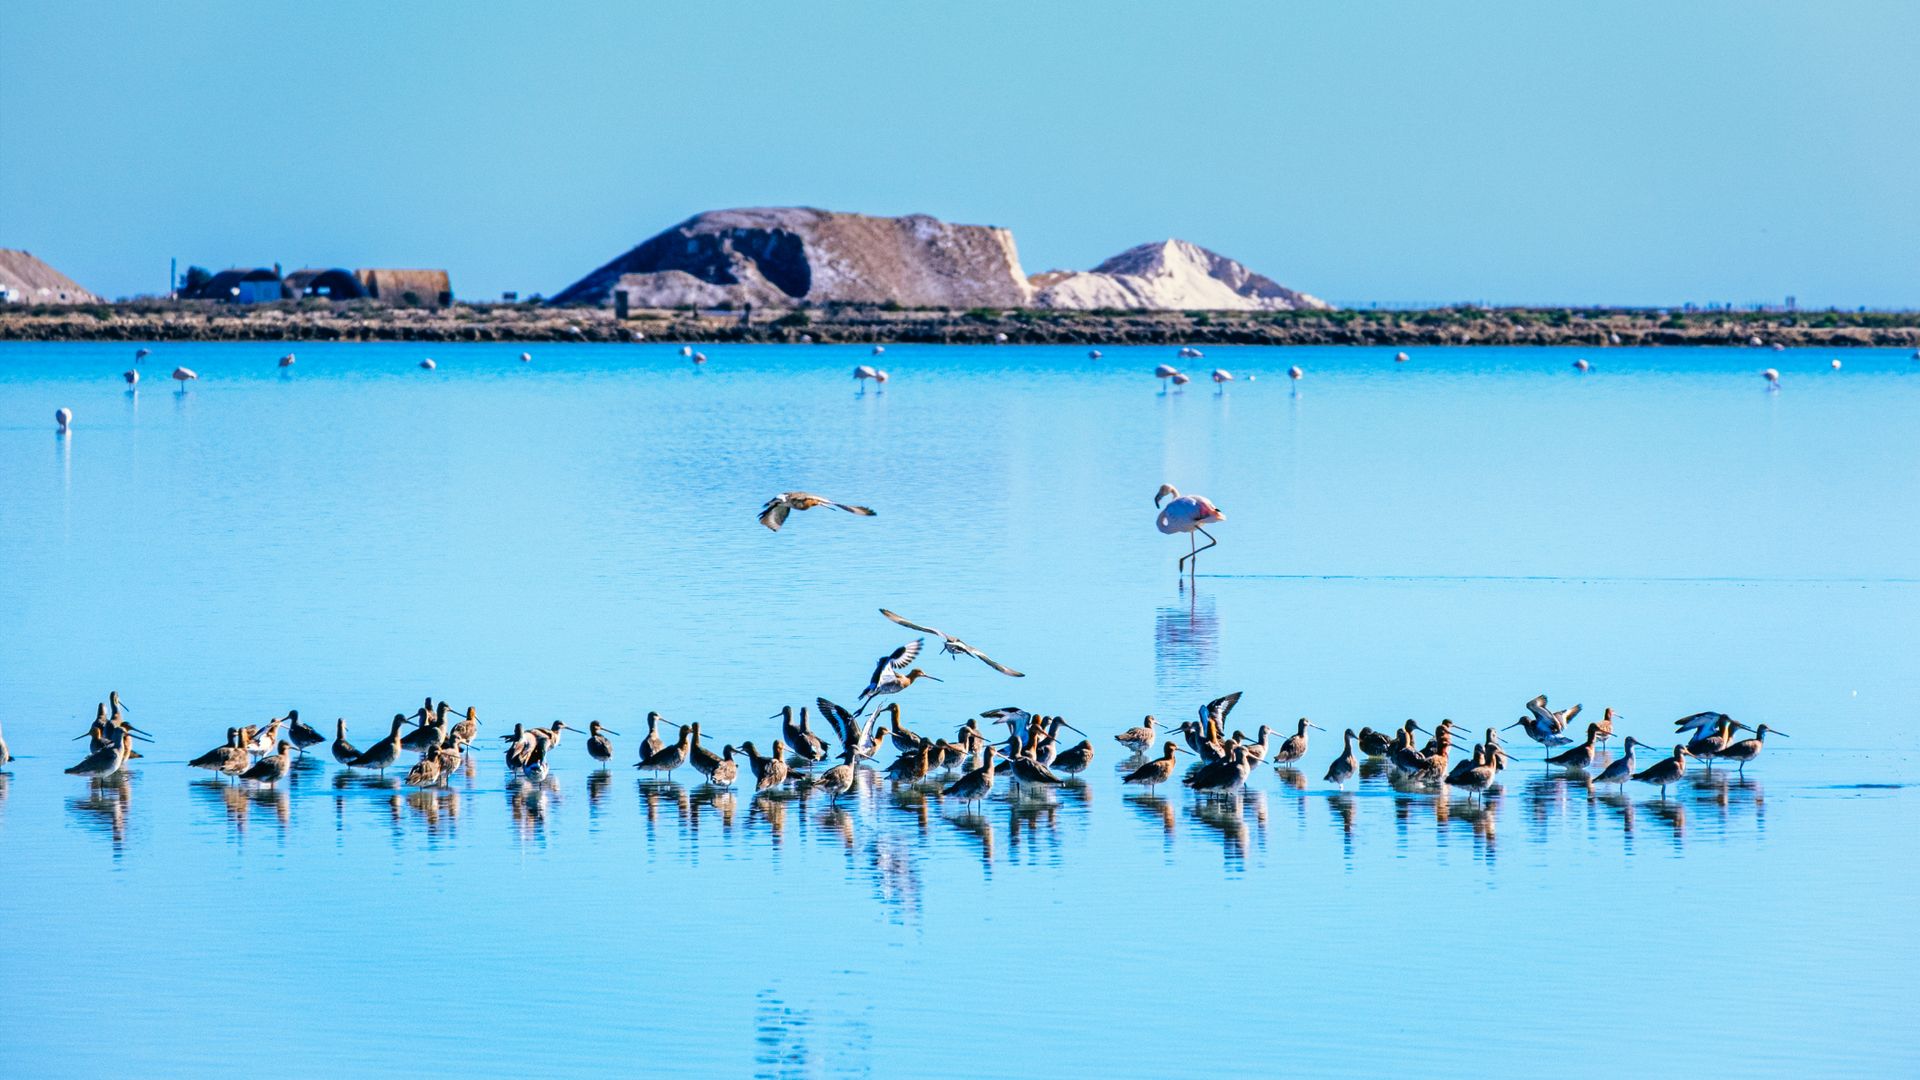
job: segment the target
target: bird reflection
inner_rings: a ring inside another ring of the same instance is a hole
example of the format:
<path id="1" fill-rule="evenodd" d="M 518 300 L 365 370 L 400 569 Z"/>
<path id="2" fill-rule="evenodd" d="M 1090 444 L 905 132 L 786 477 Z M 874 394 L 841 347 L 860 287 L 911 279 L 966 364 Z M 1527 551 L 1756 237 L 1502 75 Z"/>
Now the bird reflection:
<path id="1" fill-rule="evenodd" d="M 131 785 L 128 772 L 122 771 L 106 777 L 89 780 L 86 795 L 70 798 L 68 804 L 69 812 L 77 823 L 90 830 L 106 833 L 110 837 L 116 857 L 122 852 L 127 830 L 131 798 Z"/>
<path id="2" fill-rule="evenodd" d="M 1341 834 L 1344 855 L 1350 861 L 1353 854 L 1355 831 L 1355 795 L 1342 791 L 1329 794 L 1328 803 L 1332 819 Z"/>
<path id="3" fill-rule="evenodd" d="M 588 777 L 587 788 L 590 814 L 597 816 L 606 795 L 611 785 L 612 777 L 610 770 L 603 768 L 594 770 Z"/>
<path id="4" fill-rule="evenodd" d="M 1155 794 L 1128 794 L 1123 797 L 1123 804 L 1144 818 L 1158 825 L 1162 830 L 1170 843 L 1176 831 L 1176 816 L 1173 804 L 1165 797 Z"/>
<path id="5" fill-rule="evenodd" d="M 451 835 L 462 808 L 462 797 L 459 791 L 441 788 L 423 788 L 407 792 L 404 802 L 411 818 L 423 826 L 430 837 Z"/>
<path id="6" fill-rule="evenodd" d="M 509 783 L 506 793 L 515 834 L 522 840 L 542 840 L 547 819 L 553 807 L 560 800 L 561 788 L 558 778 L 550 774 L 537 782 L 527 778 L 518 778 Z"/>
<path id="7" fill-rule="evenodd" d="M 1188 595 L 1187 604 L 1161 607 L 1155 613 L 1155 683 L 1171 694 L 1182 697 L 1204 698 L 1218 660 L 1220 625 L 1211 596 L 1202 596 L 1197 587 Z"/>

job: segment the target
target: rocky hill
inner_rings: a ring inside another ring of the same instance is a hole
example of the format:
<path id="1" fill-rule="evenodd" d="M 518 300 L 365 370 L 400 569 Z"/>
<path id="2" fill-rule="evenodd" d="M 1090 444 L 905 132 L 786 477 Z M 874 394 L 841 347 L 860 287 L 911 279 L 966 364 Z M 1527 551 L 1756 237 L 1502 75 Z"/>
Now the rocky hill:
<path id="1" fill-rule="evenodd" d="M 39 304 L 85 304 L 98 303 L 100 299 L 39 258 L 23 250 L 0 248 L 0 302 Z"/>
<path id="2" fill-rule="evenodd" d="M 1137 310 L 1328 310 L 1332 306 L 1317 298 L 1285 287 L 1231 259 L 1180 239 L 1142 244 L 1106 260 L 1090 272 L 1054 271 L 1031 277 L 1035 307 L 1080 310 L 1111 308 Z"/>
<path id="3" fill-rule="evenodd" d="M 757 208 L 705 212 L 647 240 L 554 296 L 554 304 L 607 304 L 616 289 L 625 291 L 632 307 L 714 306 L 723 302 L 787 308 L 801 302 L 895 303 L 910 307 L 1025 306 L 1030 295 L 1010 231 L 1001 228 L 948 224 L 924 215 L 887 218 L 800 208 Z"/>

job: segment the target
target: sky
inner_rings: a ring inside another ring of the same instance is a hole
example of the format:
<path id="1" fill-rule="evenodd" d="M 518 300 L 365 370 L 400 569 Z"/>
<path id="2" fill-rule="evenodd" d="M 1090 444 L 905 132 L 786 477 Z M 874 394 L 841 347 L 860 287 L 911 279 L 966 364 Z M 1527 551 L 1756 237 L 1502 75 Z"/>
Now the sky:
<path id="1" fill-rule="evenodd" d="M 636 243 L 704 209 L 795 204 L 1011 227 L 1026 271 L 1087 267 L 1136 243 L 1178 236 L 1228 255 L 1288 285 L 1343 303 L 1777 303 L 1792 294 L 1802 306 L 1920 307 L 1920 109 L 1912 47 L 1920 38 L 1920 6 L 1901 0 L 1583 2 L 1262 2 L 678 3 L 97 3 L 90 0 L 10 0 L 0 12 L 0 246 L 27 248 L 109 297 L 165 291 L 169 257 L 187 264 L 447 267 L 463 298 L 554 292 Z"/>

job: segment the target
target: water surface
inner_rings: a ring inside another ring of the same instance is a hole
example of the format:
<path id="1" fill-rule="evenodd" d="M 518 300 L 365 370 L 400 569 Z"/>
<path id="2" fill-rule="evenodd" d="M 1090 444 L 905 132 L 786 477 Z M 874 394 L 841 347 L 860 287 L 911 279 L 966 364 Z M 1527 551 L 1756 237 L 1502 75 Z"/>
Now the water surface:
<path id="1" fill-rule="evenodd" d="M 1899 353 L 1748 350 L 1457 350 L 1209 349 L 1186 392 L 1162 395 L 1149 372 L 1171 349 L 890 347 L 886 392 L 858 394 L 849 373 L 866 349 L 711 346 L 698 372 L 668 346 L 516 346 L 164 344 L 125 393 L 133 345 L 0 345 L 0 723 L 18 760 L 0 774 L 1 1075 L 220 1075 L 255 1071 L 250 1046 L 297 1074 L 649 1072 L 771 1075 L 1613 1072 L 1644 1054 L 1713 1074 L 1913 1073 L 1920 1043 L 1904 1021 L 1916 876 L 1920 583 L 1917 365 Z M 1506 724 L 1534 693 L 1624 713 L 1621 731 L 1658 739 L 1683 714 L 1711 708 L 1787 731 L 1747 773 L 1616 794 L 1548 773 L 1528 750 L 1485 806 L 1364 780 L 1344 794 L 1318 781 L 1338 742 L 1318 733 L 1297 777 L 1262 770 L 1238 802 L 1121 788 L 1112 734 L 1148 713 L 1178 719 L 1227 690 L 1244 690 L 1238 725 Z M 966 807 L 881 781 L 843 801 L 771 802 L 644 778 L 628 766 L 646 709 L 702 723 L 718 740 L 772 739 L 779 705 L 856 695 L 877 656 L 910 637 L 876 615 L 881 605 L 959 633 L 1029 677 L 938 657 L 903 700 L 909 726 L 943 733 L 982 708 L 1013 704 L 1065 715 L 1100 745 L 1084 784 Z M 508 784 L 494 754 L 444 792 L 414 792 L 314 761 L 277 793 L 225 785 L 183 765 L 234 726 L 295 709 L 322 727 L 343 716 L 361 741 L 427 694 L 477 706 L 488 733 L 559 718 L 620 729 L 620 766 L 601 771 L 570 741 L 544 786 Z M 95 784 L 61 774 L 96 703 L 112 688 L 160 740 L 124 779 Z M 1172 573 L 1186 543 L 1154 532 L 1151 494 L 1163 480 L 1213 498 L 1229 515 L 1191 588 Z M 752 521 L 761 500 L 794 487 L 876 507 L 872 520 L 815 510 L 772 535 Z M 1240 377 L 1221 395 L 1203 377 L 1216 363 Z M 178 363 L 202 376 L 182 394 L 164 376 Z M 52 433 L 56 406 L 75 410 L 73 434 Z"/>

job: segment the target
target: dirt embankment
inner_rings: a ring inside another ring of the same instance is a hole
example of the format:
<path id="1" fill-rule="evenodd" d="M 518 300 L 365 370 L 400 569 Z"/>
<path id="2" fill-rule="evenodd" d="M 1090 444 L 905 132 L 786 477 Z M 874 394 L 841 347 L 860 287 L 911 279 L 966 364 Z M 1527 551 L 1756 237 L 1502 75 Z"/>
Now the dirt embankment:
<path id="1" fill-rule="evenodd" d="M 362 341 L 485 342 L 618 341 L 884 343 L 1151 345 L 1220 344 L 1413 346 L 1430 345 L 1747 345 L 1754 344 L 1840 348 L 1864 346 L 1920 348 L 1920 313 L 1724 312 L 1669 314 L 1630 310 L 1439 309 L 1434 311 L 1222 312 L 1100 312 L 993 309 L 958 310 L 839 306 L 783 311 L 637 311 L 620 321 L 607 309 L 493 305 L 414 309 L 309 301 L 241 307 L 212 303 L 0 307 L 0 340 L 179 341 Z"/>

